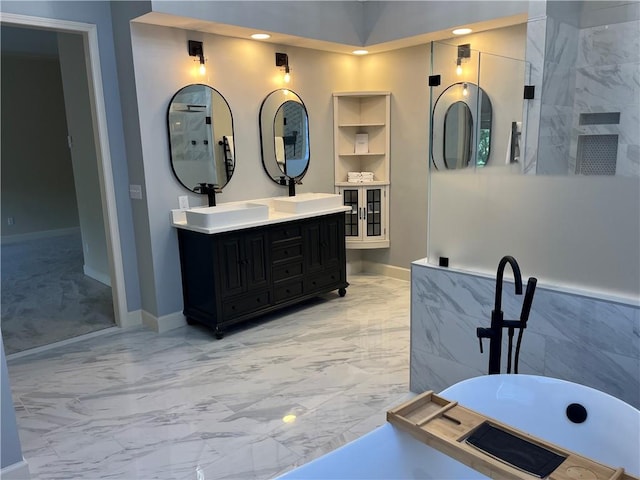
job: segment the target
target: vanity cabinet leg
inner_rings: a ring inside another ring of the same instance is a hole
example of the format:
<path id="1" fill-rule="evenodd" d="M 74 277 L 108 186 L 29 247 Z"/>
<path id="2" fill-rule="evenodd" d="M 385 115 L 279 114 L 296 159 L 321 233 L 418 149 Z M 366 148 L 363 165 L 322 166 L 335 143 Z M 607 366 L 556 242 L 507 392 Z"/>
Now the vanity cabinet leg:
<path id="1" fill-rule="evenodd" d="M 346 294 L 346 289 L 344 288 L 340 288 L 338 291 L 340 297 L 344 297 Z"/>
<path id="2" fill-rule="evenodd" d="M 219 340 L 223 338 L 224 336 L 224 332 L 218 329 L 218 327 L 216 327 L 215 332 L 215 338 Z"/>
<path id="3" fill-rule="evenodd" d="M 187 316 L 186 319 L 187 324 L 190 325 L 195 325 L 197 322 L 191 318 Z"/>

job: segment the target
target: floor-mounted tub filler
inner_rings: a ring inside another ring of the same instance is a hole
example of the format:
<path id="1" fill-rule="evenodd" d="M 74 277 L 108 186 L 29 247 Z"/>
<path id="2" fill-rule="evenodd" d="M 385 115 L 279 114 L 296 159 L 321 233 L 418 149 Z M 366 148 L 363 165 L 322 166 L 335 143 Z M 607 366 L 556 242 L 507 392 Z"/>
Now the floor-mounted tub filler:
<path id="1" fill-rule="evenodd" d="M 563 476 L 551 474 L 548 478 L 619 479 L 638 477 L 640 473 L 640 411 L 612 396 L 591 388 L 562 380 L 528 375 L 488 375 L 465 380 L 446 389 L 436 396 L 495 420 L 550 444 L 612 468 L 608 473 L 593 471 L 578 465 L 565 470 Z M 372 432 L 326 455 L 283 475 L 279 479 L 456 479 L 489 478 L 478 471 L 427 445 L 394 423 L 388 422 Z M 493 478 L 537 478 L 519 470 L 515 475 L 496 473 Z M 524 462 L 534 461 L 537 454 L 534 450 Z M 444 417 L 457 417 L 451 409 Z M 514 444 L 510 441 L 506 441 L 507 451 Z M 514 448 L 516 458 L 521 452 L 520 448 Z M 416 423 L 427 423 L 430 419 L 426 418 Z"/>

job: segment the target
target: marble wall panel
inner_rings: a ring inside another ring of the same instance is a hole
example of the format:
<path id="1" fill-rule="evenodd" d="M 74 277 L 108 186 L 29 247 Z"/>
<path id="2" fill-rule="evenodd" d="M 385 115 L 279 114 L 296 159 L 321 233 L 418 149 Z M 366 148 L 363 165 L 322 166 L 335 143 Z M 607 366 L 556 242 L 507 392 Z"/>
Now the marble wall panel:
<path id="1" fill-rule="evenodd" d="M 580 30 L 579 38 L 579 48 L 576 63 L 576 67 L 636 63 L 640 62 L 640 20 L 609 25 L 604 25 Z"/>
<path id="2" fill-rule="evenodd" d="M 615 396 L 635 406 L 640 406 L 640 307 L 586 295 L 562 292 L 542 286 L 537 289 L 527 327 L 524 333 L 520 355 L 520 372 L 559 378 L 587 385 Z M 495 278 L 435 267 L 421 262 L 412 264 L 410 387 L 416 393 L 429 389 L 439 391 L 461 380 L 486 373 L 488 366 L 488 341 L 484 346 L 484 353 L 480 355 L 476 327 L 489 327 L 491 311 L 494 307 Z M 504 286 L 502 308 L 506 319 L 519 317 L 522 298 L 513 294 L 513 285 L 507 281 Z M 503 372 L 506 372 L 506 329 L 503 341 Z"/>

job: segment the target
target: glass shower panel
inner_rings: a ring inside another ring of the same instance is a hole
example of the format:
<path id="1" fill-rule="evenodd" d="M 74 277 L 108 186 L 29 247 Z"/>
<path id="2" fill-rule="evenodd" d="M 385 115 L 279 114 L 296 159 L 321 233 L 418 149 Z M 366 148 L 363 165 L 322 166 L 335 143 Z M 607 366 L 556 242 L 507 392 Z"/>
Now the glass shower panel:
<path id="1" fill-rule="evenodd" d="M 525 139 L 527 130 L 526 125 L 528 100 L 524 100 L 524 86 L 528 85 L 530 67 L 526 61 L 487 53 L 479 52 L 479 85 L 491 101 L 492 116 L 488 131 L 481 121 L 478 126 L 479 134 L 480 152 L 484 147 L 484 141 L 490 137 L 490 154 L 486 166 L 497 167 L 506 172 L 517 173 L 523 173 Z"/>
<path id="2" fill-rule="evenodd" d="M 477 51 L 467 47 L 440 42 L 432 42 L 430 93 L 431 124 L 430 129 L 430 168 L 437 170 L 464 169 L 468 171 L 495 170 L 517 173 L 523 172 L 524 144 L 526 133 L 526 102 L 523 98 L 524 86 L 529 82 L 529 66 L 525 61 Z M 439 80 L 432 76 L 439 76 Z"/>
<path id="3" fill-rule="evenodd" d="M 477 87 L 478 79 L 479 52 L 471 50 L 461 52 L 458 46 L 440 42 L 432 42 L 431 47 L 430 108 L 430 167 L 438 170 L 475 168 L 475 127 L 468 128 L 469 115 L 474 119 L 478 106 L 478 95 L 474 93 L 474 86 Z"/>

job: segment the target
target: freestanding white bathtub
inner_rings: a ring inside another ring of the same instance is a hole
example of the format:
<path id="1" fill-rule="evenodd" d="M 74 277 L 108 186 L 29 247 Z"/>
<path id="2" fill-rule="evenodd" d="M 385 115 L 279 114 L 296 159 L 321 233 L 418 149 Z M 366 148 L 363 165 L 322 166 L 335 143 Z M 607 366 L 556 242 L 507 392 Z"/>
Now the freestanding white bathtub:
<path id="1" fill-rule="evenodd" d="M 640 475 L 640 411 L 612 396 L 588 387 L 557 379 L 520 374 L 516 375 L 488 375 L 465 380 L 442 391 L 439 395 L 536 436 L 612 467 L 624 467 L 627 472 L 636 476 Z M 326 455 L 283 475 L 280 479 L 450 479 L 488 478 L 415 439 L 405 432 L 387 423 L 366 435 Z M 574 423 L 566 417 L 567 406 L 574 403 L 582 404 L 587 412 L 587 418 L 581 423 Z"/>

